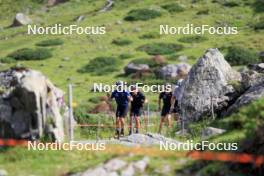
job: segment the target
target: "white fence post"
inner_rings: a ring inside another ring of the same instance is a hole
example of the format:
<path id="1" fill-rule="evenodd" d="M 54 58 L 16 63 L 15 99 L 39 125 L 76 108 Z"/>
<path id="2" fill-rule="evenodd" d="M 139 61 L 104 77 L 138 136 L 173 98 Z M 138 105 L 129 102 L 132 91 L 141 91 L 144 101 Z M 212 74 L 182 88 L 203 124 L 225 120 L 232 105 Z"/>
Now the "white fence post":
<path id="1" fill-rule="evenodd" d="M 68 96 L 69 112 L 69 117 L 68 121 L 69 129 L 68 128 L 69 132 L 68 130 L 69 137 L 69 141 L 70 141 L 74 140 L 73 127 L 73 109 L 72 104 L 73 100 L 72 95 L 72 86 L 70 83 L 68 86 Z"/>

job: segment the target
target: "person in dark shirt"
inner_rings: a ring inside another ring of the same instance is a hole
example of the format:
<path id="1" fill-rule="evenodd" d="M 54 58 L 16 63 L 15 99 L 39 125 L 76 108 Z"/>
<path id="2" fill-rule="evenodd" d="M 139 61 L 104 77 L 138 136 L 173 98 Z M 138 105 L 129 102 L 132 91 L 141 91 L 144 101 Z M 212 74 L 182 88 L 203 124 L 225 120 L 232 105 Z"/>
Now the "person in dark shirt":
<path id="1" fill-rule="evenodd" d="M 167 121 L 168 125 L 168 127 L 171 127 L 172 124 L 171 123 L 170 110 L 171 106 L 171 102 L 172 94 L 171 85 L 167 84 L 165 86 L 165 91 L 160 93 L 158 103 L 159 112 L 161 108 L 161 100 L 163 104 L 161 112 L 161 117 L 159 129 L 158 133 L 161 133 L 162 127 L 164 122 Z"/>
<path id="2" fill-rule="evenodd" d="M 181 93 L 180 91 L 183 81 L 183 79 L 179 79 L 176 84 L 171 100 L 171 109 L 172 115 L 174 118 L 178 123 L 178 125 L 181 120 L 180 117 L 180 111 L 181 111 L 178 101 L 181 97 Z"/>
<path id="3" fill-rule="evenodd" d="M 143 106 L 146 101 L 147 101 L 143 93 L 138 90 L 136 86 L 131 86 L 131 90 L 130 95 L 131 93 L 132 99 L 133 99 L 131 103 L 130 115 L 130 119 L 129 136 L 132 132 L 133 128 L 133 120 L 135 120 L 136 126 L 136 133 L 139 133 L 140 123 L 140 118 L 142 111 Z"/>
<path id="4" fill-rule="evenodd" d="M 132 101 L 132 97 L 131 97 L 130 93 L 124 90 L 122 90 L 123 88 L 123 82 L 119 81 L 117 83 L 116 81 L 117 90 L 113 91 L 111 97 L 111 99 L 115 99 L 117 105 L 116 112 L 116 132 L 115 137 L 118 138 L 120 137 L 118 136 L 124 136 L 124 128 L 125 122 L 124 118 L 125 118 L 127 114 L 129 101 Z M 120 88 L 122 89 L 119 89 Z"/>

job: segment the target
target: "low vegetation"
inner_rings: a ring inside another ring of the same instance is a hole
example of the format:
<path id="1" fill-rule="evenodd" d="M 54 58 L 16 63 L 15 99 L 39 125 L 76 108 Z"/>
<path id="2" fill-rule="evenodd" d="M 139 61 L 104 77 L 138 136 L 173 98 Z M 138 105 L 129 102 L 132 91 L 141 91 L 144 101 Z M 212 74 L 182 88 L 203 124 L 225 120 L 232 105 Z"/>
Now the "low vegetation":
<path id="1" fill-rule="evenodd" d="M 22 48 L 24 49 L 20 49 L 12 53 L 7 56 L 8 57 L 12 58 L 16 60 L 43 60 L 52 57 L 51 50 L 43 48 L 29 49 L 31 48 Z"/>
<path id="2" fill-rule="evenodd" d="M 232 65 L 246 65 L 254 63 L 258 63 L 259 61 L 259 57 L 258 57 L 256 52 L 246 48 L 244 48 L 237 46 L 230 46 L 229 48 L 228 46 L 228 51 L 225 57 L 228 62 Z"/>
<path id="3" fill-rule="evenodd" d="M 171 43 L 152 43 L 150 44 L 146 44 L 141 46 L 136 49 L 139 51 L 143 51 L 150 55 L 165 55 L 175 53 L 177 51 L 179 51 L 183 49 L 183 46 L 179 44 Z"/>
<path id="4" fill-rule="evenodd" d="M 120 54 L 119 57 L 122 61 L 123 60 L 128 59 L 133 57 L 133 55 L 129 53 L 122 53 L 124 54 Z"/>
<path id="5" fill-rule="evenodd" d="M 118 70 L 120 62 L 120 60 L 114 57 L 96 57 L 96 58 L 92 60 L 85 66 L 79 70 L 79 72 L 84 73 L 90 73 L 96 75 L 105 75 L 105 74 L 113 72 Z"/>
<path id="6" fill-rule="evenodd" d="M 61 45 L 65 42 L 63 40 L 59 39 L 52 39 L 48 40 L 45 40 L 35 44 L 37 45 L 35 46 L 40 46 L 44 47 L 53 46 Z"/>
<path id="7" fill-rule="evenodd" d="M 124 18 L 124 20 L 129 21 L 145 21 L 159 17 L 162 15 L 161 12 L 157 11 L 158 10 L 146 9 L 137 9 L 129 11 L 128 15 Z"/>
<path id="8" fill-rule="evenodd" d="M 182 6 L 177 3 L 170 3 L 172 4 L 168 4 L 161 6 L 163 8 L 170 12 L 170 13 L 181 12 L 185 10 L 183 6 Z"/>
<path id="9" fill-rule="evenodd" d="M 198 43 L 208 40 L 206 37 L 198 35 L 194 35 L 196 36 L 189 36 L 180 38 L 178 41 L 185 43 Z"/>
<path id="10" fill-rule="evenodd" d="M 3 57 L 1 58 L 0 59 L 0 63 L 4 63 L 9 64 L 16 62 L 16 60 L 14 58 L 10 57 Z"/>
<path id="11" fill-rule="evenodd" d="M 149 33 L 144 34 L 138 37 L 141 39 L 156 39 L 161 37 L 162 36 L 158 33 L 154 32 L 151 32 Z"/>
<path id="12" fill-rule="evenodd" d="M 257 30 L 263 30 L 264 28 L 264 17 L 260 18 L 254 25 L 254 29 Z"/>
<path id="13" fill-rule="evenodd" d="M 127 39 L 117 38 L 118 39 L 114 39 L 112 42 L 112 44 L 118 45 L 119 46 L 123 46 L 128 45 L 132 43 L 132 41 Z"/>

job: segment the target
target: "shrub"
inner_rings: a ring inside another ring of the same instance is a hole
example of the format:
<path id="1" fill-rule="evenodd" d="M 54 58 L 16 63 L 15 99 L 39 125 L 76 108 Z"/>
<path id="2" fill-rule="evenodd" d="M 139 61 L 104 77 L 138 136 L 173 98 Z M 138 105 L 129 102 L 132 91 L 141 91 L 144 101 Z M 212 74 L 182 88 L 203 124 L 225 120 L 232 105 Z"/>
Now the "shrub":
<path id="1" fill-rule="evenodd" d="M 112 44 L 114 44 L 120 46 L 128 45 L 132 43 L 133 42 L 127 39 L 116 38 L 118 39 L 114 39 L 112 42 Z"/>
<path id="2" fill-rule="evenodd" d="M 206 37 L 197 35 L 195 36 L 183 37 L 179 39 L 180 42 L 187 43 L 198 43 L 208 40 Z"/>
<path id="3" fill-rule="evenodd" d="M 238 0 L 227 0 L 223 2 L 223 5 L 227 7 L 234 7 L 239 6 L 242 2 Z"/>
<path id="4" fill-rule="evenodd" d="M 24 49 L 20 49 L 8 55 L 7 57 L 10 57 L 16 60 L 43 60 L 52 57 L 51 50 L 43 48 L 32 49 L 26 48 L 22 48 Z"/>
<path id="5" fill-rule="evenodd" d="M 98 57 L 92 60 L 85 66 L 83 68 L 79 70 L 79 72 L 84 73 L 89 72 L 96 75 L 102 75 L 113 72 L 118 70 L 118 65 L 119 67 L 120 62 L 117 58 L 111 57 Z"/>
<path id="6" fill-rule="evenodd" d="M 123 60 L 133 57 L 133 55 L 128 53 L 123 53 L 125 54 L 121 54 L 120 53 L 119 58 Z"/>
<path id="7" fill-rule="evenodd" d="M 141 46 L 137 48 L 137 50 L 142 51 L 144 51 L 150 55 L 163 55 L 175 53 L 177 51 L 179 51 L 183 49 L 183 46 L 179 44 L 167 43 L 154 43 L 150 44 L 146 44 Z"/>
<path id="8" fill-rule="evenodd" d="M 254 25 L 254 29 L 256 30 L 260 30 L 264 29 L 264 17 L 260 18 Z"/>
<path id="9" fill-rule="evenodd" d="M 0 58 L 0 63 L 7 63 L 7 64 L 16 62 L 17 61 L 13 58 L 9 57 L 2 57 L 4 58 Z"/>
<path id="10" fill-rule="evenodd" d="M 45 40 L 40 42 L 35 45 L 45 47 L 49 46 L 53 46 L 62 45 L 64 43 L 63 40 L 59 39 L 52 39 L 48 40 Z"/>
<path id="11" fill-rule="evenodd" d="M 144 34 L 139 37 L 141 39 L 151 39 L 160 38 L 160 34 L 155 32 L 150 33 Z"/>
<path id="12" fill-rule="evenodd" d="M 208 15 L 209 13 L 209 9 L 204 9 L 206 10 L 201 10 L 196 13 L 198 15 Z"/>
<path id="13" fill-rule="evenodd" d="M 155 10 L 147 9 L 134 9 L 136 10 L 131 10 L 128 14 L 124 19 L 124 20 L 129 21 L 137 21 L 142 20 L 140 21 L 145 21 L 156 18 L 161 16 L 161 12 Z"/>
<path id="14" fill-rule="evenodd" d="M 165 9 L 171 13 L 177 12 L 181 12 L 184 11 L 184 7 L 183 7 L 177 3 L 170 3 L 172 4 L 168 4 L 161 6 L 161 7 Z"/>
<path id="15" fill-rule="evenodd" d="M 256 53 L 256 52 L 253 51 L 248 49 L 236 46 L 230 46 L 232 47 L 228 47 L 228 51 L 225 57 L 228 62 L 232 65 L 245 65 L 259 62 L 259 59 Z"/>

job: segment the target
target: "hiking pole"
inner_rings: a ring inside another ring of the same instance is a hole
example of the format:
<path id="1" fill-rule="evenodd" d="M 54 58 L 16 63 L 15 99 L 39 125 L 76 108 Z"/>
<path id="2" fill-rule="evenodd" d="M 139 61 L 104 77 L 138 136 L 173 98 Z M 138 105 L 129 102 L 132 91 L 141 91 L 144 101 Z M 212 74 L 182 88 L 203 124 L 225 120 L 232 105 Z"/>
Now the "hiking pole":
<path id="1" fill-rule="evenodd" d="M 147 122 L 146 127 L 146 133 L 148 133 L 149 119 L 149 103 L 147 103 L 147 120 L 146 124 Z"/>

